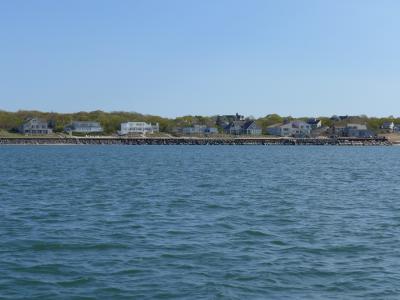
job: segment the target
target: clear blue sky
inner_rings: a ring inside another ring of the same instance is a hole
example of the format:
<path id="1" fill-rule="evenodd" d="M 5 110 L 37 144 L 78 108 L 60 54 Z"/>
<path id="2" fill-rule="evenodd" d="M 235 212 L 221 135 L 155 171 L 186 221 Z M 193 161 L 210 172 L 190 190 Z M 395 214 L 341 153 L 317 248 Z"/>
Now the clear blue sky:
<path id="1" fill-rule="evenodd" d="M 363 114 L 379 116 L 400 115 L 400 0 L 143 0 L 56 0 L 0 0 L 0 109 L 7 110 L 31 109 L 65 112 L 100 109 L 105 111 L 124 110 L 172 117 L 189 114 L 209 115 L 239 112 L 246 115 L 261 116 L 271 113 L 298 116 L 345 114 Z"/>

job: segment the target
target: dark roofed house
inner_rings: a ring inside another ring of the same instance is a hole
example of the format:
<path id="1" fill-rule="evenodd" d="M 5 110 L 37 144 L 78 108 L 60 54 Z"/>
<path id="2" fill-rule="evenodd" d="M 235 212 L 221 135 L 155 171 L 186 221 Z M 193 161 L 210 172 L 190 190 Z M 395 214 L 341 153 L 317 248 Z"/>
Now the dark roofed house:
<path id="1" fill-rule="evenodd" d="M 47 122 L 39 119 L 37 118 L 29 118 L 31 119 L 27 119 L 25 123 L 19 128 L 19 131 L 24 134 L 42 134 L 46 135 L 52 133 L 52 129 L 50 128 L 49 127 Z"/>
<path id="2" fill-rule="evenodd" d="M 261 135 L 262 131 L 262 129 L 258 126 L 254 120 L 239 120 L 235 121 L 232 121 L 229 125 L 225 127 L 225 132 L 229 134 L 238 135 Z"/>
<path id="3" fill-rule="evenodd" d="M 242 121 L 244 120 L 244 116 L 237 113 L 234 115 L 221 115 L 217 116 L 216 125 L 220 126 L 221 127 L 227 127 L 231 122 L 236 121 Z"/>
<path id="4" fill-rule="evenodd" d="M 306 123 L 310 125 L 312 129 L 316 129 L 321 127 L 322 125 L 322 124 L 321 120 L 315 118 L 311 118 L 309 119 L 308 119 Z"/>
<path id="5" fill-rule="evenodd" d="M 262 131 L 262 129 L 257 125 L 255 121 L 249 120 L 248 122 L 247 120 L 243 126 L 243 130 L 245 134 L 252 135 L 261 135 Z"/>
<path id="6" fill-rule="evenodd" d="M 244 121 L 233 121 L 229 123 L 225 128 L 226 133 L 231 134 L 238 135 L 242 134 L 242 127 L 244 123 Z"/>
<path id="7" fill-rule="evenodd" d="M 393 132 L 395 128 L 395 126 L 394 122 L 384 122 L 382 126 L 381 125 L 381 129 L 388 130 L 386 131 Z"/>

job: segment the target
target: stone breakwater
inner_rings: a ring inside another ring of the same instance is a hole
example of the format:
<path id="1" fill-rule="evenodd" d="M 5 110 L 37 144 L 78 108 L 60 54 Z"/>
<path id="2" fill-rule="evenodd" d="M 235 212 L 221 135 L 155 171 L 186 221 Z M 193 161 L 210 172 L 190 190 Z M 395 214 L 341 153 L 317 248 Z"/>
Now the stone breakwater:
<path id="1" fill-rule="evenodd" d="M 66 138 L 26 137 L 16 138 L 0 138 L 0 145 L 329 145 L 374 146 L 393 145 L 387 138 L 250 138 L 186 138 L 182 137 L 178 138 L 120 138 L 116 137 L 100 138 L 102 137 Z"/>

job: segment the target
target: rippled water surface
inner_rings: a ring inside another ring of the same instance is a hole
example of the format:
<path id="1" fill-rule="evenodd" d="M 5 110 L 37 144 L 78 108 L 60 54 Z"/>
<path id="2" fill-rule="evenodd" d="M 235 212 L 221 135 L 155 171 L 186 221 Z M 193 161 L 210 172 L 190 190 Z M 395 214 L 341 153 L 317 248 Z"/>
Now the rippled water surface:
<path id="1" fill-rule="evenodd" d="M 0 146 L 0 299 L 354 299 L 400 299 L 400 147 L 380 147 L 194 146 Z"/>

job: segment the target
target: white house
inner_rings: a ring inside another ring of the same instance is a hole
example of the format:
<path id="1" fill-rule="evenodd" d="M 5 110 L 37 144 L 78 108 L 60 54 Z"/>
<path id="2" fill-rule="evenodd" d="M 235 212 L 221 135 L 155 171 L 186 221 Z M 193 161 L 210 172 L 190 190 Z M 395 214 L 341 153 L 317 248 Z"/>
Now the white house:
<path id="1" fill-rule="evenodd" d="M 126 135 L 132 133 L 138 133 L 143 134 L 148 133 L 153 134 L 151 133 L 159 132 L 159 125 L 157 122 L 154 126 L 150 123 L 142 122 L 128 122 L 124 123 L 121 123 L 121 129 L 119 133 L 122 135 Z"/>
<path id="2" fill-rule="evenodd" d="M 321 128 L 322 126 L 322 121 L 318 119 L 314 118 L 311 118 L 307 120 L 307 124 L 309 124 L 313 130 L 314 129 Z"/>
<path id="3" fill-rule="evenodd" d="M 381 127 L 381 129 L 388 130 L 386 131 L 393 132 L 395 128 L 395 126 L 394 122 L 385 122 Z"/>
<path id="4" fill-rule="evenodd" d="M 310 136 L 312 128 L 311 125 L 305 122 L 301 121 L 293 121 L 284 124 L 274 125 L 267 128 L 267 132 L 272 135 L 280 136 L 285 137 L 306 137 Z"/>

